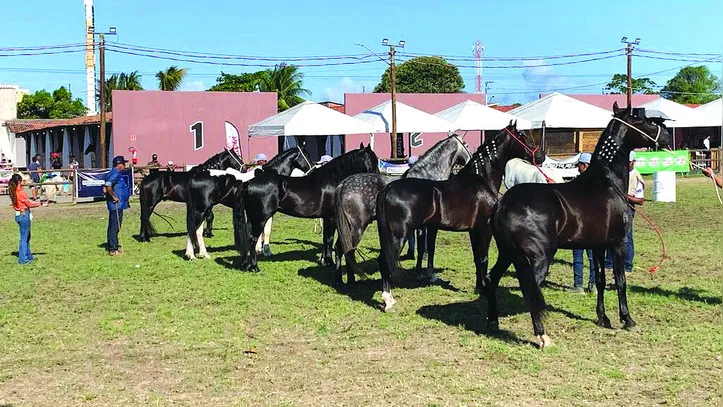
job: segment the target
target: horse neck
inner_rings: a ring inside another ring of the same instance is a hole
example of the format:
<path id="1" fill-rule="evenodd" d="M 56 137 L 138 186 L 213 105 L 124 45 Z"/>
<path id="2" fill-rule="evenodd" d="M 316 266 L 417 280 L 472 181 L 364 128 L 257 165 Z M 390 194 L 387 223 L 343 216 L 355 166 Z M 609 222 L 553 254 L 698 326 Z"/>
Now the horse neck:
<path id="1" fill-rule="evenodd" d="M 295 160 L 296 154 L 291 153 L 283 156 L 276 157 L 261 167 L 264 171 L 269 170 L 273 170 L 279 174 L 289 176 L 294 167 L 293 164 Z"/>
<path id="2" fill-rule="evenodd" d="M 445 143 L 436 151 L 431 151 L 426 154 L 416 163 L 410 168 L 406 176 L 410 178 L 418 178 L 434 180 L 443 180 L 448 179 L 452 171 L 453 167 L 459 156 L 458 149 L 451 148 L 449 143 Z M 455 139 L 450 142 L 456 143 Z"/>
<path id="3" fill-rule="evenodd" d="M 585 177 L 590 177 L 595 176 L 606 179 L 611 183 L 624 191 L 627 191 L 629 168 L 629 155 L 633 148 L 622 141 L 622 136 L 627 129 L 620 123 L 616 121 L 612 121 L 602 133 L 593 155 L 590 166 L 582 175 L 589 174 Z"/>

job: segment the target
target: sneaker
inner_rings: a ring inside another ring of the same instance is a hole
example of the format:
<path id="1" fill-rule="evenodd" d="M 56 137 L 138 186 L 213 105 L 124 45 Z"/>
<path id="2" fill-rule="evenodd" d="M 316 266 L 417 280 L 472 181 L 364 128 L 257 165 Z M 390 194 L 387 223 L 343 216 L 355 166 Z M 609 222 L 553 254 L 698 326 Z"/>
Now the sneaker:
<path id="1" fill-rule="evenodd" d="M 597 289 L 595 285 L 589 285 L 586 291 L 588 293 L 596 294 L 597 293 Z"/>
<path id="2" fill-rule="evenodd" d="M 566 291 L 573 293 L 585 293 L 585 290 L 580 286 L 575 286 L 570 288 Z"/>
<path id="3" fill-rule="evenodd" d="M 115 250 L 108 252 L 109 256 L 116 256 L 122 254 L 119 251 Z"/>
<path id="4" fill-rule="evenodd" d="M 273 254 L 270 249 L 269 245 L 263 245 L 263 249 L 262 250 L 263 256 L 268 257 L 272 256 Z"/>

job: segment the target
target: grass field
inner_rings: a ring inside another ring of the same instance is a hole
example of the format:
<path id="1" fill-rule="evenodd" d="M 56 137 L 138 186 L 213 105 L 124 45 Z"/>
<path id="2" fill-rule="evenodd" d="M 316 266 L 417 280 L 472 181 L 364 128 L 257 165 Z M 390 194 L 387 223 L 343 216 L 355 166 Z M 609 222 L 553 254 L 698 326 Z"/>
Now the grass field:
<path id="1" fill-rule="evenodd" d="M 346 295 L 331 288 L 332 270 L 317 266 L 321 237 L 314 229 L 314 221 L 276 216 L 271 244 L 276 256 L 260 262 L 262 273 L 243 273 L 227 268 L 234 257 L 229 209 L 217 208 L 216 237 L 206 240 L 213 259 L 189 262 L 181 258 L 186 238 L 180 233 L 186 210 L 179 204 L 162 204 L 158 211 L 176 218 L 176 231 L 154 218 L 161 235 L 146 245 L 131 238 L 139 230 L 137 204 L 127 213 L 122 237 L 126 254 L 111 259 L 100 246 L 105 240 L 106 212 L 102 204 L 46 207 L 35 212 L 31 246 L 39 259 L 32 266 L 17 266 L 17 226 L 8 207 L 0 211 L 0 405 L 26 406 L 118 405 L 266 405 L 270 406 L 453 405 L 723 405 L 723 209 L 717 202 L 709 180 L 691 178 L 678 181 L 678 202 L 672 205 L 647 202 L 643 209 L 662 229 L 670 258 L 655 276 L 639 270 L 629 276 L 629 304 L 640 329 L 632 332 L 621 330 L 617 317 L 617 297 L 613 291 L 606 292 L 606 307 L 616 329 L 610 330 L 595 326 L 595 297 L 563 290 L 572 283 L 571 251 L 559 251 L 544 292 L 550 308 L 546 323 L 555 345 L 543 352 L 535 348 L 530 318 L 514 279 L 505 276 L 501 289 L 502 333 L 484 333 L 485 304 L 473 293 L 474 275 L 467 234 L 440 232 L 437 263 L 449 285 L 418 287 L 410 274 L 397 280 L 395 313 L 380 312 L 380 283 L 374 260 L 378 243 L 374 226 L 367 232 L 362 249 L 368 274 Z M 635 225 L 637 265 L 646 269 L 656 263 L 661 251 L 655 235 L 638 216 Z"/>

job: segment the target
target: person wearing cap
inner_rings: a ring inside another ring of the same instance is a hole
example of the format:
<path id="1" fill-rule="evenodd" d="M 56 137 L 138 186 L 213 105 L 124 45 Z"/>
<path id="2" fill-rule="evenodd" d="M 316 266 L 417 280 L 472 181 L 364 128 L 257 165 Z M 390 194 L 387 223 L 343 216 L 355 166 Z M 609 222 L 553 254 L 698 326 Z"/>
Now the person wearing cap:
<path id="1" fill-rule="evenodd" d="M 644 182 L 642 176 L 635 168 L 636 152 L 631 150 L 629 157 L 629 184 L 627 194 L 627 198 L 629 206 L 628 211 L 628 215 L 630 220 L 627 225 L 626 236 L 626 242 L 627 248 L 624 266 L 625 272 L 632 272 L 634 255 L 633 228 L 633 222 L 635 214 L 634 206 L 644 204 Z M 613 269 L 613 264 L 612 253 L 608 250 L 607 254 L 605 267 L 609 269 Z"/>
<path id="2" fill-rule="evenodd" d="M 147 166 L 150 167 L 156 167 L 156 168 L 160 167 L 160 163 L 159 163 L 157 154 L 153 153 L 155 154 L 152 154 L 152 160 L 148 162 Z"/>
<path id="3" fill-rule="evenodd" d="M 587 254 L 589 270 L 588 292 L 595 292 L 595 272 L 591 249 L 573 249 L 573 285 L 572 292 L 581 293 L 585 292 L 583 285 L 583 274 L 584 268 L 583 251 Z M 592 157 L 590 153 L 581 153 L 577 164 L 578 172 L 581 174 L 587 170 L 591 162 Z"/>
<path id="4" fill-rule="evenodd" d="M 331 161 L 332 159 L 333 158 L 329 155 L 322 155 L 317 163 L 318 165 L 322 166 Z"/>
<path id="5" fill-rule="evenodd" d="M 712 178 L 715 182 L 716 184 L 719 188 L 723 188 L 723 179 L 719 176 L 715 175 L 712 169 L 712 168 L 709 167 L 702 170 L 702 173 L 708 177 Z"/>
<path id="6" fill-rule="evenodd" d="M 109 255 L 114 256 L 122 253 L 119 247 L 118 238 L 118 234 L 122 225 L 123 211 L 129 208 L 128 199 L 129 199 L 128 186 L 125 178 L 121 174 L 124 169 L 127 162 L 123 156 L 115 156 L 112 162 L 113 167 L 108 174 L 105 184 L 105 188 L 108 212 L 109 211 L 107 231 L 107 248 Z"/>
<path id="7" fill-rule="evenodd" d="M 267 155 L 264 153 L 258 153 L 255 158 L 254 161 L 254 166 L 261 166 L 267 163 Z"/>

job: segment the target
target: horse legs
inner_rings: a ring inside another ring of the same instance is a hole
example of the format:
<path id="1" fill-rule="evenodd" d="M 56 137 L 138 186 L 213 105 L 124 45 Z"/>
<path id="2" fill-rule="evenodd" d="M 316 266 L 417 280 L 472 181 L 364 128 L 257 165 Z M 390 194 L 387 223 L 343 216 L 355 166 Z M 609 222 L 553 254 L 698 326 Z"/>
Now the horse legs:
<path id="1" fill-rule="evenodd" d="M 435 282 L 440 279 L 436 275 L 434 268 L 434 259 L 436 238 L 438 231 L 436 228 L 426 228 L 426 239 L 424 240 L 420 239 L 419 244 L 420 247 L 426 246 L 426 251 L 428 256 L 427 267 L 427 276 L 430 282 Z M 420 259 L 422 256 L 420 253 Z"/>
<path id="2" fill-rule="evenodd" d="M 595 270 L 595 279 L 597 291 L 597 302 L 596 311 L 598 319 L 595 323 L 599 326 L 607 328 L 612 328 L 610 321 L 605 312 L 604 293 L 606 287 L 605 264 L 605 257 L 606 252 L 605 249 L 593 249 L 593 259 Z"/>
<path id="3" fill-rule="evenodd" d="M 618 295 L 619 311 L 620 321 L 624 324 L 623 329 L 633 329 L 636 325 L 635 321 L 630 316 L 627 302 L 626 289 L 626 276 L 624 270 L 625 256 L 627 249 L 625 240 L 619 247 L 613 249 L 613 271 Z"/>
<path id="4" fill-rule="evenodd" d="M 470 230 L 470 239 L 472 247 L 476 271 L 476 281 L 475 290 L 479 293 L 481 293 L 484 286 L 484 281 L 487 275 L 488 265 L 488 255 L 491 238 L 491 232 L 488 230 Z"/>
<path id="5" fill-rule="evenodd" d="M 191 234 L 194 233 L 198 244 L 200 249 L 202 242 L 199 238 L 198 231 L 201 228 L 203 220 L 203 214 L 192 208 L 188 207 L 187 210 L 187 242 L 186 246 L 185 257 L 191 260 L 196 259 L 193 242 L 191 238 Z M 204 253 L 205 251 L 205 245 L 204 247 Z"/>
<path id="6" fill-rule="evenodd" d="M 546 333 L 544 325 L 542 322 L 542 315 L 546 306 L 544 298 L 540 288 L 540 283 L 543 281 L 549 266 L 549 262 L 546 257 L 538 257 L 534 255 L 525 257 L 521 256 L 514 261 L 517 276 L 523 296 L 529 307 L 533 326 L 534 334 L 537 336 L 540 349 L 550 346 L 553 343 Z"/>
<path id="7" fill-rule="evenodd" d="M 332 249 L 333 241 L 335 230 L 335 223 L 333 217 L 328 217 L 323 219 L 323 239 L 322 262 L 323 266 L 333 266 L 334 262 L 332 256 Z"/>
<path id="8" fill-rule="evenodd" d="M 412 233 L 416 233 L 417 256 L 416 265 L 416 271 L 417 275 L 421 278 L 422 274 L 422 268 L 423 256 L 425 252 L 424 242 L 425 244 L 427 237 L 426 227 L 418 230 L 412 231 Z"/>
<path id="9" fill-rule="evenodd" d="M 382 249 L 379 260 L 382 283 L 382 298 L 385 304 L 384 309 L 385 312 L 389 311 L 395 305 L 396 301 L 393 297 L 391 290 L 391 269 L 399 260 L 399 252 L 406 237 L 399 238 L 391 234 L 390 250 Z M 392 258 L 386 259 L 385 256 L 386 256 L 385 252 L 396 254 Z"/>
<path id="10" fill-rule="evenodd" d="M 206 227 L 203 233 L 203 236 L 208 237 L 213 237 L 213 227 L 214 215 L 212 210 L 209 210 L 209 211 L 205 218 L 206 226 Z"/>
<path id="11" fill-rule="evenodd" d="M 203 231 L 203 225 L 201 222 L 195 232 L 198 243 L 199 249 L 199 257 L 207 259 L 211 257 L 210 256 L 207 252 L 202 231 Z"/>

